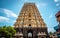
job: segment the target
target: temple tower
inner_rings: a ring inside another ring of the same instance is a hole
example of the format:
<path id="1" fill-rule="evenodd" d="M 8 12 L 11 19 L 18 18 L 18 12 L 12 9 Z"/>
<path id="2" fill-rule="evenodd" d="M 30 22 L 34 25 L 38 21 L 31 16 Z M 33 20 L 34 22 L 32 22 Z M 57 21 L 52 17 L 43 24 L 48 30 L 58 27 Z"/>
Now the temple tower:
<path id="1" fill-rule="evenodd" d="M 47 36 L 48 34 L 46 25 L 43 20 L 41 15 L 38 10 L 35 4 L 36 3 L 25 3 L 17 19 L 16 20 L 16 24 L 15 22 L 14 27 L 16 30 L 17 31 L 16 36 L 22 36 L 22 38 L 47 38 Z"/>

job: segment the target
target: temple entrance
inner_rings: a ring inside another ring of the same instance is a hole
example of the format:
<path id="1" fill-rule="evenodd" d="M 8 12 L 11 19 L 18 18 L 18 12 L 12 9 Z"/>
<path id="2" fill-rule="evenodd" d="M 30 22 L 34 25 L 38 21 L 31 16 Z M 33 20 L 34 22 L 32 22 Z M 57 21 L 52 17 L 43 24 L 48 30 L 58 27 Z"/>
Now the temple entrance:
<path id="1" fill-rule="evenodd" d="M 28 35 L 27 33 L 28 38 L 33 38 L 33 31 L 31 30 L 29 30 L 27 31 Z"/>

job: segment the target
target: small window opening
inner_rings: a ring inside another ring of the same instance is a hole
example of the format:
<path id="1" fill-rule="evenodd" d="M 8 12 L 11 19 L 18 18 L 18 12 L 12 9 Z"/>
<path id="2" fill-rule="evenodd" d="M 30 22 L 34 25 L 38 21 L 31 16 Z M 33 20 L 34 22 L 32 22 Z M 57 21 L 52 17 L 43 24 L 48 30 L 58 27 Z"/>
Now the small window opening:
<path id="1" fill-rule="evenodd" d="M 31 21 L 31 19 L 28 20 Z"/>
<path id="2" fill-rule="evenodd" d="M 31 26 L 31 24 L 28 25 Z"/>
<path id="3" fill-rule="evenodd" d="M 29 12 L 29 17 L 31 17 L 31 14 Z"/>

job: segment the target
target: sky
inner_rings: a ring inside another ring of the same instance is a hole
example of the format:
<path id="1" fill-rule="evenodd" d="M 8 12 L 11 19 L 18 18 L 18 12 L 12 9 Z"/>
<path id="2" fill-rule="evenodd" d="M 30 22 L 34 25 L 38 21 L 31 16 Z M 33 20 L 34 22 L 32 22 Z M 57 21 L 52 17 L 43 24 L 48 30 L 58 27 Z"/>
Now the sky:
<path id="1" fill-rule="evenodd" d="M 16 21 L 16 19 L 17 19 L 20 12 L 24 4 L 24 3 L 28 2 L 29 3 L 35 3 L 37 7 L 39 12 L 40 12 L 41 15 L 44 20 L 44 22 L 45 22 L 48 29 L 48 32 L 54 32 L 54 30 L 55 32 L 54 27 L 58 25 L 58 21 L 57 23 L 55 15 L 60 9 L 60 0 L 0 0 L 0 26 L 6 26 L 4 25 L 9 26 L 13 26 Z"/>

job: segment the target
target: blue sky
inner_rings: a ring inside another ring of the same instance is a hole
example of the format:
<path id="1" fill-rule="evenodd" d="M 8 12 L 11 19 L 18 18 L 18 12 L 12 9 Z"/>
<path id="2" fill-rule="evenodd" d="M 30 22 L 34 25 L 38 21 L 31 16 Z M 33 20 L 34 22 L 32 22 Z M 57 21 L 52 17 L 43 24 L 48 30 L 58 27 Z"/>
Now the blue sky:
<path id="1" fill-rule="evenodd" d="M 41 15 L 44 20 L 44 21 L 46 24 L 48 28 L 49 33 L 51 31 L 52 32 L 56 31 L 53 29 L 55 28 L 53 27 L 58 25 L 58 21 L 57 23 L 55 15 L 60 9 L 59 5 L 60 7 L 60 0 L 0 0 L 0 26 L 4 26 L 5 25 L 9 26 L 13 26 L 16 21 L 17 18 L 24 4 L 24 3 L 29 2 L 33 3 L 31 2 L 35 3 Z"/>

